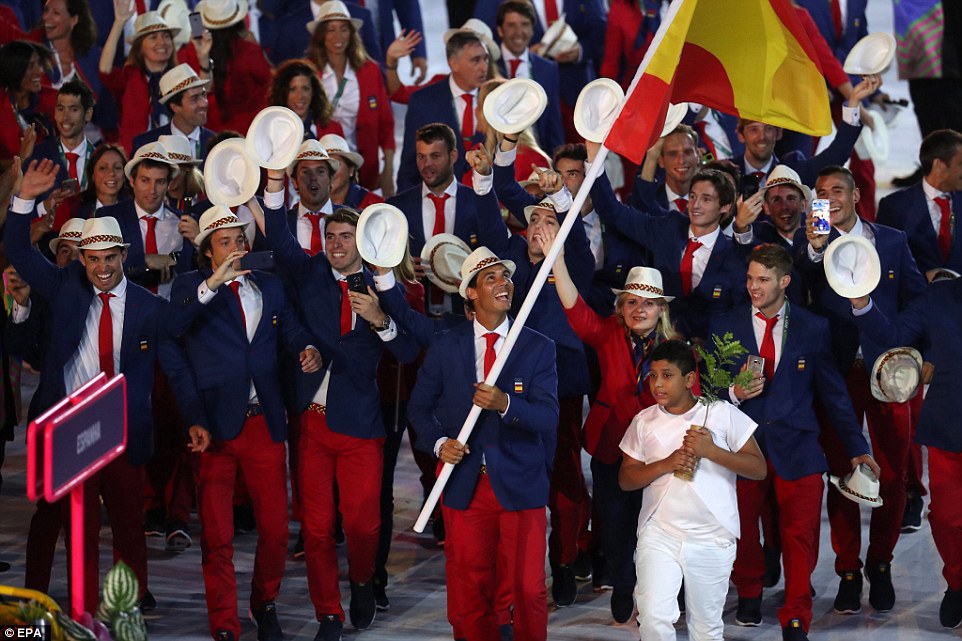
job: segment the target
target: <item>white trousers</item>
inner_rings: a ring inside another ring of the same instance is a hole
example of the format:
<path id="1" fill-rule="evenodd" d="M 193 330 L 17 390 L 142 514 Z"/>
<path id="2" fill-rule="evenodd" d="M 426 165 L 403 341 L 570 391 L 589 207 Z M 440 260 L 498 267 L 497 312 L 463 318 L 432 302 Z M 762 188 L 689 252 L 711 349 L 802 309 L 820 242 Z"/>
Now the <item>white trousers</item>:
<path id="1" fill-rule="evenodd" d="M 649 520 L 639 536 L 636 554 L 637 583 L 635 589 L 635 598 L 642 641 L 673 641 L 677 638 L 674 626 L 680 615 L 677 603 L 677 597 L 683 577 L 685 587 L 686 621 L 691 641 L 723 640 L 724 625 L 722 617 L 736 550 L 735 542 L 724 546 L 699 544 L 676 539 Z"/>

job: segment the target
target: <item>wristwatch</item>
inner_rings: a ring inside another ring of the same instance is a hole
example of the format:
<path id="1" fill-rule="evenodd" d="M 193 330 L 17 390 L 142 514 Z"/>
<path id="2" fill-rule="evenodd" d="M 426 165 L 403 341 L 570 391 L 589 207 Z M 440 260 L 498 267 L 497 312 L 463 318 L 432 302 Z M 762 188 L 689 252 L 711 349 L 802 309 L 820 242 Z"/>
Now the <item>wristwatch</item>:
<path id="1" fill-rule="evenodd" d="M 370 326 L 373 331 L 380 332 L 388 330 L 390 326 L 391 321 L 390 316 L 385 315 L 384 319 L 380 325 L 374 323 L 370 323 Z"/>

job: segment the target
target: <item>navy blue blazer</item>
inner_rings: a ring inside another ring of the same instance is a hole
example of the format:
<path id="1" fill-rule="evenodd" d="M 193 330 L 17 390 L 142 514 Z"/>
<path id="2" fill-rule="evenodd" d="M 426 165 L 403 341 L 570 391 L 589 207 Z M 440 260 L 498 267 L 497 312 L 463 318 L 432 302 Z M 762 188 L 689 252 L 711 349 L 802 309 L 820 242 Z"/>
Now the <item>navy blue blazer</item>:
<path id="1" fill-rule="evenodd" d="M 556 148 L 564 143 L 564 133 L 561 120 L 560 103 L 560 85 L 559 68 L 558 63 L 529 52 L 528 53 L 531 71 L 531 78 L 543 87 L 548 99 L 547 107 L 534 126 L 537 140 L 539 145 L 550 157 Z M 505 77 L 509 77 L 503 56 L 497 62 L 500 71 Z"/>
<path id="2" fill-rule="evenodd" d="M 854 318 L 861 332 L 878 345 L 879 351 L 901 345 L 914 345 L 924 350 L 925 360 L 934 363 L 934 374 L 923 404 L 915 438 L 917 443 L 956 453 L 962 452 L 962 430 L 958 429 L 958 420 L 962 412 L 962 396 L 958 391 L 958 381 L 962 371 L 962 336 L 959 331 L 959 321 L 962 317 L 962 278 L 934 284 L 897 316 L 883 314 L 876 304 L 867 314 Z"/>
<path id="3" fill-rule="evenodd" d="M 552 341 L 531 329 L 524 327 L 497 381 L 497 387 L 510 396 L 510 404 L 504 419 L 495 411 L 482 410 L 469 441 L 470 451 L 454 469 L 444 492 L 443 505 L 455 509 L 467 509 L 474 494 L 483 457 L 494 493 L 502 507 L 511 511 L 543 507 L 547 504 L 550 473 L 556 446 L 559 405 L 557 393 L 557 379 Z M 429 349 L 408 405 L 408 417 L 416 432 L 416 447 L 431 454 L 437 440 L 443 436 L 455 439 L 470 410 L 477 380 L 473 324 L 465 322 L 437 336 Z"/>
<path id="4" fill-rule="evenodd" d="M 413 338 L 401 330 L 396 338 L 386 343 L 380 339 L 363 318 L 358 317 L 353 330 L 340 336 L 341 289 L 324 252 L 311 257 L 306 254 L 289 231 L 284 210 L 265 209 L 267 245 L 274 253 L 276 267 L 295 293 L 294 302 L 299 318 L 315 337 L 333 346 L 333 360 L 328 390 L 326 416 L 329 427 L 336 432 L 360 438 L 378 438 L 384 436 L 376 376 L 377 365 L 386 347 L 402 363 L 414 362 L 420 352 Z M 322 383 L 324 371 L 306 375 L 298 369 L 296 375 L 296 407 L 302 412 L 311 401 Z M 373 278 L 365 269 L 365 278 L 373 289 Z"/>
<path id="5" fill-rule="evenodd" d="M 161 135 L 171 135 L 171 128 L 172 126 L 170 122 L 160 127 L 143 132 L 134 137 L 132 144 L 133 150 L 135 151 L 145 144 L 156 142 Z M 201 127 L 200 134 L 200 159 L 203 161 L 199 167 L 202 172 L 206 159 L 209 145 L 211 140 L 216 134 L 205 127 Z"/>
<path id="6" fill-rule="evenodd" d="M 281 280 L 270 273 L 255 271 L 246 276 L 260 290 L 262 297 L 262 316 L 252 340 L 248 340 L 239 305 L 229 288 L 225 286 L 205 305 L 197 299 L 198 286 L 213 273 L 207 270 L 184 273 L 174 281 L 167 323 L 170 332 L 181 339 L 191 367 L 191 377 L 201 398 L 204 416 L 203 424 L 214 439 L 230 440 L 238 436 L 243 428 L 252 381 L 273 442 L 283 442 L 287 437 L 287 423 L 279 379 L 278 352 L 282 342 L 288 351 L 296 354 L 313 344 L 327 360 L 333 353 L 325 343 L 310 335 L 299 322 L 289 302 Z"/>
<path id="7" fill-rule="evenodd" d="M 693 289 L 687 297 L 683 295 L 680 271 L 681 260 L 687 245 L 690 220 L 679 212 L 670 212 L 664 215 L 652 215 L 617 202 L 606 175 L 601 174 L 592 187 L 591 194 L 596 210 L 605 222 L 652 253 L 652 266 L 661 272 L 666 295 L 676 296 L 669 304 L 673 320 L 681 333 L 688 337 L 708 338 L 709 317 L 728 311 L 748 296 L 745 288 L 746 266 L 743 258 L 730 238 L 720 232 L 699 285 Z"/>
<path id="8" fill-rule="evenodd" d="M 438 318 L 430 317 L 414 310 L 410 307 L 402 290 L 397 287 L 387 290 L 378 292 L 379 304 L 384 312 L 390 316 L 397 324 L 411 335 L 421 349 L 427 349 L 436 335 L 466 321 L 464 316 L 446 312 Z"/>
<path id="9" fill-rule="evenodd" d="M 866 15 L 867 0 L 841 0 L 845 5 L 845 23 L 842 29 L 841 37 L 837 37 L 835 26 L 831 12 L 831 3 L 824 0 L 797 0 L 798 4 L 807 10 L 824 38 L 838 60 L 844 61 L 856 42 L 868 34 Z"/>
<path id="10" fill-rule="evenodd" d="M 128 456 L 132 465 L 144 465 L 149 459 L 154 447 L 151 400 L 156 364 L 160 363 L 172 385 L 186 425 L 203 424 L 197 394 L 190 380 L 187 364 L 175 341 L 165 330 L 163 323 L 167 307 L 167 302 L 128 280 L 120 354 L 120 373 L 125 375 L 127 384 Z M 96 292 L 78 260 L 63 268 L 57 267 L 44 258 L 28 239 L 31 216 L 9 212 L 4 236 L 6 253 L 17 271 L 48 304 L 51 339 L 44 351 L 40 383 L 30 410 L 40 413 L 60 401 L 66 394 L 64 370 L 77 351 L 85 330 L 87 311 Z"/>
<path id="11" fill-rule="evenodd" d="M 147 271 L 144 242 L 141 233 L 134 199 L 129 199 L 113 205 L 101 207 L 96 213 L 96 217 L 113 217 L 118 221 L 124 241 L 130 245 L 124 267 L 126 275 L 136 282 L 144 279 Z M 182 242 L 182 248 L 175 269 L 178 274 L 192 270 L 195 249 L 193 243 L 184 238 Z"/>
<path id="12" fill-rule="evenodd" d="M 35 161 L 50 160 L 58 167 L 54 187 L 37 197 L 38 203 L 46 199 L 53 190 L 59 187 L 61 183 L 69 178 L 68 166 L 65 157 L 62 156 L 59 135 L 44 140 L 36 145 L 30 158 L 24 163 L 24 167 L 28 167 L 31 162 Z M 87 144 L 91 154 L 96 147 L 89 139 Z M 84 169 L 85 176 L 89 176 L 91 169 L 88 164 Z M 84 179 L 78 182 L 78 189 L 82 189 L 85 184 Z"/>
<path id="13" fill-rule="evenodd" d="M 262 34 L 262 44 L 272 64 L 276 66 L 289 59 L 305 57 L 311 38 L 311 33 L 307 31 L 306 25 L 314 19 L 309 3 L 302 1 L 283 1 L 278 3 L 274 21 Z M 374 20 L 371 10 L 346 0 L 346 5 L 351 17 L 362 20 L 363 24 L 359 32 L 362 42 L 367 53 L 371 58 L 379 63 L 383 61 L 382 49 L 375 33 Z"/>
<path id="14" fill-rule="evenodd" d="M 816 396 L 828 412 L 850 459 L 870 452 L 857 419 L 843 379 L 833 361 L 828 334 L 828 321 L 798 306 L 789 304 L 787 332 L 777 369 L 760 396 L 742 402 L 738 407 L 760 425 L 755 434 L 756 440 L 780 477 L 789 480 L 795 480 L 811 474 L 820 474 L 828 470 L 827 460 L 819 441 L 820 427 L 815 415 L 814 402 Z M 712 320 L 711 332 L 720 336 L 729 331 L 752 355 L 758 352 L 750 306 L 742 305 Z M 729 368 L 733 375 L 739 371 L 747 355 Z"/>
<path id="15" fill-rule="evenodd" d="M 488 220 L 495 211 L 500 215 L 500 210 L 496 198 L 491 194 L 484 196 L 477 196 L 471 188 L 458 183 L 455 207 L 455 218 L 454 235 L 460 238 L 473 250 L 479 246 L 479 221 L 483 218 Z M 427 239 L 425 234 L 422 210 L 422 185 L 420 181 L 415 185 L 389 199 L 388 203 L 393 205 L 403 212 L 408 220 L 411 256 L 419 256 Z"/>
<path id="16" fill-rule="evenodd" d="M 924 273 L 937 268 L 947 268 L 962 273 L 962 225 L 956 223 L 950 254 L 947 261 L 943 258 L 938 239 L 938 233 L 933 225 L 929 214 L 928 205 L 921 182 L 885 196 L 879 203 L 876 219 L 878 223 L 902 230 L 907 236 L 908 244 L 920 270 Z M 951 210 L 962 215 L 962 192 L 951 192 Z"/>
<path id="17" fill-rule="evenodd" d="M 861 132 L 862 125 L 856 127 L 841 121 L 837 127 L 837 133 L 830 145 L 813 157 L 809 158 L 801 154 L 793 153 L 780 159 L 776 155 L 771 166 L 772 169 L 779 164 L 784 164 L 797 172 L 802 184 L 814 186 L 818 173 L 824 168 L 831 165 L 844 165 L 850 157 L 856 141 Z M 744 172 L 745 162 L 745 156 L 743 152 L 731 160 Z"/>
<path id="18" fill-rule="evenodd" d="M 421 182 L 416 162 L 416 133 L 419 128 L 430 123 L 445 123 L 454 130 L 457 145 L 458 157 L 454 167 L 454 174 L 456 181 L 467 172 L 470 167 L 465 159 L 466 152 L 462 138 L 458 115 L 455 110 L 454 97 L 451 92 L 448 77 L 446 79 L 426 86 L 414 92 L 410 97 L 404 125 L 404 135 L 397 181 L 398 192 L 407 189 Z M 472 145 L 483 142 L 483 136 L 476 132 L 472 140 Z"/>
<path id="19" fill-rule="evenodd" d="M 796 232 L 794 243 L 794 258 L 796 268 L 803 272 L 810 291 L 813 311 L 829 319 L 832 347 L 838 369 L 846 373 L 852 365 L 861 343 L 864 359 L 867 364 L 873 363 L 881 352 L 869 344 L 862 344 L 859 328 L 852 317 L 850 300 L 840 296 L 828 285 L 822 263 L 813 263 L 808 257 L 808 243 L 803 227 Z M 926 289 L 926 280 L 919 271 L 909 249 L 904 232 L 862 220 L 874 233 L 876 249 L 880 259 L 881 277 L 879 284 L 872 294 L 873 299 L 882 312 L 893 317 Z M 829 243 L 840 237 L 839 230 L 832 228 L 829 238 Z"/>

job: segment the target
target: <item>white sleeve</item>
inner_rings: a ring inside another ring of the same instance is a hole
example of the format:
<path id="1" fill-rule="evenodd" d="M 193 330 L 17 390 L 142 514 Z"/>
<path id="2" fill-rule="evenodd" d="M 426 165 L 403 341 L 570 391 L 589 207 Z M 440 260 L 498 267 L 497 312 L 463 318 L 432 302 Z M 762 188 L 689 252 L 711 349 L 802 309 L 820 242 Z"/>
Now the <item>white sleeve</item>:
<path id="1" fill-rule="evenodd" d="M 480 174 L 480 173 L 472 169 L 472 186 L 475 193 L 480 196 L 487 195 L 491 190 L 493 186 L 493 171 L 487 175 Z"/>
<path id="2" fill-rule="evenodd" d="M 284 205 L 286 189 L 281 191 L 273 192 L 265 191 L 263 198 L 265 207 L 269 209 L 278 209 Z"/>
<path id="3" fill-rule="evenodd" d="M 496 148 L 494 164 L 498 166 L 505 167 L 509 166 L 515 163 L 517 154 L 517 144 L 511 151 L 502 151 L 499 144 Z"/>
<path id="4" fill-rule="evenodd" d="M 746 414 L 738 408 L 728 403 L 724 403 L 723 406 L 727 411 L 726 442 L 732 452 L 738 452 L 752 436 L 757 427 L 757 423 Z M 717 407 L 724 402 L 716 402 L 714 409 L 721 409 Z"/>
<path id="5" fill-rule="evenodd" d="M 642 433 L 644 426 L 644 422 L 639 413 L 631 422 L 619 446 L 622 451 L 638 461 L 646 462 L 646 458 L 644 450 L 644 439 Z"/>

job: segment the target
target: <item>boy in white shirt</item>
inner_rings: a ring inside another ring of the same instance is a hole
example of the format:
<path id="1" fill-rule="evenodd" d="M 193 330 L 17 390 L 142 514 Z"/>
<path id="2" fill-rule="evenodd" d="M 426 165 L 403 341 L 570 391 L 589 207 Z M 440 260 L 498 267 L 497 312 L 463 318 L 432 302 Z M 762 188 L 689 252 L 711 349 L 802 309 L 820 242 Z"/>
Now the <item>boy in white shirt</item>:
<path id="1" fill-rule="evenodd" d="M 621 489 L 628 491 L 647 487 L 639 517 L 635 597 L 641 636 L 646 641 L 675 640 L 674 622 L 680 617 L 676 599 L 683 578 L 686 591 L 686 620 L 692 641 L 722 640 L 724 627 L 722 615 L 739 534 L 739 523 L 735 487 L 736 475 L 752 479 L 764 479 L 767 471 L 765 460 L 752 435 L 758 424 L 725 400 L 702 405 L 691 391 L 696 379 L 695 362 L 690 347 L 679 341 L 664 341 L 651 354 L 649 385 L 657 403 L 636 415 L 619 446 L 625 454 L 619 474 Z M 673 473 L 693 473 L 692 481 L 677 478 Z"/>

